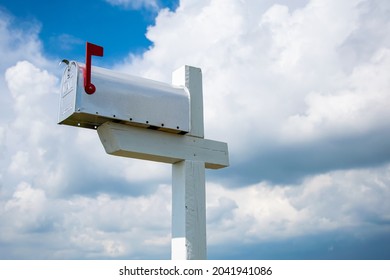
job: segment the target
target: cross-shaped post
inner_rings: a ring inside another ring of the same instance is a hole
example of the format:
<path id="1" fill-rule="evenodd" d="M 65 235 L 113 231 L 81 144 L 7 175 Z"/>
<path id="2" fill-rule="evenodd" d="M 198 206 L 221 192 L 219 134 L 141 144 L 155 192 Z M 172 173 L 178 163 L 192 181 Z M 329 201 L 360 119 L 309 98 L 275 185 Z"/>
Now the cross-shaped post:
<path id="1" fill-rule="evenodd" d="M 180 135 L 109 122 L 102 124 L 97 130 L 102 143 L 108 154 L 168 163 L 172 163 L 172 232 L 171 255 L 172 259 L 182 259 L 186 260 L 207 258 L 206 239 L 206 216 L 205 193 L 205 168 L 217 169 L 229 166 L 227 143 L 204 139 L 202 80 L 202 74 L 199 68 L 184 65 L 173 73 L 172 81 L 173 85 L 186 87 L 190 94 L 190 107 L 191 121 L 189 134 Z"/>
<path id="2" fill-rule="evenodd" d="M 172 259 L 207 259 L 206 227 L 205 182 L 205 162 L 194 160 L 183 160 L 172 165 L 172 241 L 171 245 L 172 249 L 171 253 Z M 191 103 L 190 104 L 191 123 L 189 135 L 203 139 L 204 135 L 203 101 L 202 82 L 202 76 L 201 69 L 188 66 L 183 66 L 174 72 L 172 76 L 172 84 L 187 87 L 189 91 Z"/>

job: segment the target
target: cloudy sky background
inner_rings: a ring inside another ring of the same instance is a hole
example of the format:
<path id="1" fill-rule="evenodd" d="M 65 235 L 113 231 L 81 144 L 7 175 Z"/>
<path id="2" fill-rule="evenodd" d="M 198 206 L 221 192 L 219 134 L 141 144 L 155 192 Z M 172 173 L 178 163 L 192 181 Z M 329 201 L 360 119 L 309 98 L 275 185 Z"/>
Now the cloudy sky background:
<path id="1" fill-rule="evenodd" d="M 171 169 L 169 165 L 115 157 L 106 154 L 95 131 L 57 125 L 59 85 L 63 67 L 57 65 L 62 58 L 83 60 L 85 40 L 105 46 L 105 57 L 94 59 L 93 64 L 170 83 L 172 71 L 185 64 L 202 68 L 204 80 L 205 137 L 229 143 L 231 167 L 206 173 L 208 255 L 210 259 L 390 259 L 390 2 L 386 0 L 185 0 L 174 2 L 153 0 L 61 1 L 32 1 L 0 0 L 0 259 L 170 259 L 171 195 Z M 89 10 L 90 20 L 85 20 Z"/>

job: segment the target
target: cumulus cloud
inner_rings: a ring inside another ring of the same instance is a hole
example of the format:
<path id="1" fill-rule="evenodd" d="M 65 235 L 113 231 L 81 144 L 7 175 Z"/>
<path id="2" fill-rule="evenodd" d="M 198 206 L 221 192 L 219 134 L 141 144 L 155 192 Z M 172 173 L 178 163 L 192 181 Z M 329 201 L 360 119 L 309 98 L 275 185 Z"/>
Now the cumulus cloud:
<path id="1" fill-rule="evenodd" d="M 339 137 L 346 134 L 358 134 L 369 133 L 378 128 L 382 129 L 384 124 L 382 120 L 388 118 L 389 94 L 390 83 L 386 75 L 386 70 L 390 64 L 390 49 L 379 49 L 367 63 L 357 66 L 349 76 L 345 78 L 343 88 L 337 91 L 331 92 L 312 92 L 305 97 L 306 109 L 304 113 L 290 116 L 285 124 L 284 129 L 286 141 L 290 141 L 298 139 L 309 141 L 314 138 L 323 138 L 329 135 Z"/>
<path id="2" fill-rule="evenodd" d="M 166 253 L 163 257 L 167 258 L 169 254 L 167 250 L 170 240 L 169 235 L 170 215 L 170 195 L 169 186 L 160 185 L 156 192 L 149 196 L 143 196 L 139 198 L 129 197 L 114 197 L 104 194 L 99 195 L 95 198 L 91 198 L 79 196 L 71 201 L 65 206 L 68 210 L 63 219 L 62 229 L 68 233 L 70 246 L 76 251 L 75 254 L 79 254 L 76 250 L 84 251 L 88 258 L 120 257 L 127 256 L 134 258 L 148 258 L 147 252 L 159 255 L 161 249 L 165 249 Z M 152 247 L 145 251 L 144 247 Z"/>
<path id="3" fill-rule="evenodd" d="M 47 197 L 43 189 L 32 186 L 23 181 L 17 188 L 10 199 L 0 204 L 0 219 L 4 227 L 0 235 L 0 245 L 4 242 L 9 243 L 0 254 L 0 258 L 81 258 L 112 258 L 125 257 L 146 259 L 156 255 L 164 259 L 169 257 L 170 236 L 170 193 L 169 186 L 160 185 L 156 192 L 149 196 L 136 197 L 118 197 L 102 194 L 95 197 L 76 196 L 70 199 L 55 199 Z M 42 246 L 37 254 L 35 247 L 39 242 Z M 22 246 L 24 254 L 17 255 Z"/>
<path id="4" fill-rule="evenodd" d="M 2 54 L 8 54 L 1 57 L 0 69 L 3 71 L 19 60 L 28 59 L 37 65 L 41 65 L 50 66 L 47 64 L 48 60 L 42 55 L 42 44 L 38 37 L 41 26 L 38 22 L 28 22 L 21 26 L 15 26 L 15 18 L 0 8 L 0 37 L 2 39 L 0 43 L 0 50 Z"/>
<path id="5" fill-rule="evenodd" d="M 230 243 L 251 243 L 282 240 L 288 238 L 342 230 L 353 232 L 360 227 L 369 227 L 372 234 L 385 230 L 389 230 L 390 212 L 389 206 L 386 202 L 390 196 L 388 188 L 390 181 L 390 165 L 383 167 L 363 170 L 337 171 L 309 177 L 299 185 L 273 185 L 264 182 L 238 189 L 227 189 L 220 185 L 211 185 L 208 190 L 208 209 L 209 235 L 211 245 Z"/>
<path id="6" fill-rule="evenodd" d="M 160 4 L 158 0 L 105 0 L 110 4 L 116 6 L 122 6 L 122 7 L 136 10 L 143 9 L 143 8 L 155 11 L 159 9 L 160 5 Z"/>
<path id="7" fill-rule="evenodd" d="M 276 180 L 275 176 L 262 175 L 260 170 L 266 165 L 272 166 L 268 173 L 275 173 L 281 179 L 287 180 L 313 173 L 301 159 L 307 156 L 309 163 L 320 166 L 313 171 L 320 172 L 339 168 L 338 161 L 344 161 L 344 167 L 350 167 L 375 164 L 375 159 L 361 154 L 361 150 L 372 149 L 376 155 L 385 153 L 389 136 L 382 131 L 387 128 L 389 85 L 385 69 L 389 67 L 388 52 L 390 46 L 387 39 L 380 38 L 384 26 L 388 26 L 388 20 L 383 16 L 376 17 L 379 8 L 387 5 L 380 1 L 326 1 L 312 0 L 301 6 L 291 7 L 279 4 L 269 6 L 265 3 L 230 1 L 205 1 L 202 5 L 187 1 L 182 1 L 179 8 L 174 12 L 164 10 L 159 13 L 155 26 L 149 28 L 147 35 L 155 46 L 140 57 L 129 56 L 129 63 L 118 65 L 118 69 L 169 82 L 169 71 L 185 64 L 201 67 L 204 75 L 204 94 L 206 135 L 211 138 L 224 138 L 229 143 L 232 161 L 244 165 L 256 163 L 260 166 L 250 174 L 254 177 L 258 173 L 258 179 Z M 338 157 L 346 149 L 361 155 L 348 166 L 347 159 Z M 321 146 L 325 147 L 324 158 L 332 151 L 334 161 L 321 162 Z M 277 169 L 284 164 L 285 159 L 298 171 L 293 175 L 286 169 Z M 376 44 L 368 40 L 355 45 L 355 40 L 366 36 L 378 39 Z M 313 149 L 318 149 L 320 155 L 312 159 Z M 383 143 L 377 145 L 376 137 L 383 138 Z M 383 158 L 379 155 L 376 164 L 382 164 Z M 280 151 L 288 157 L 280 157 Z"/>
<path id="8" fill-rule="evenodd" d="M 0 110 L 0 125 L 3 125 L 11 120 L 12 113 L 9 109 L 13 107 L 11 97 L 6 93 L 8 92 L 4 78 L 4 73 L 6 69 L 14 65 L 18 60 L 27 60 L 37 65 L 50 68 L 50 64 L 46 58 L 42 54 L 42 44 L 39 39 L 38 35 L 40 28 L 40 24 L 37 22 L 32 22 L 21 24 L 23 26 L 19 26 L 15 23 L 16 19 L 0 7 L 0 52 L 3 54 L 0 58 L 0 71 L 3 75 L 0 75 L 0 90 L 2 93 L 2 110 Z"/>
<path id="9" fill-rule="evenodd" d="M 37 189 L 34 190 L 28 183 L 22 182 L 17 188 L 11 199 L 4 205 L 5 214 L 14 216 L 12 220 L 14 227 L 18 228 L 34 230 L 37 228 L 39 228 L 42 222 L 41 220 L 44 215 L 45 204 L 47 201 L 44 191 Z"/>
<path id="10" fill-rule="evenodd" d="M 58 79 L 52 74 L 38 68 L 28 61 L 20 61 L 15 65 L 6 70 L 5 77 L 12 101 L 14 118 L 6 124 L 7 140 L 6 158 L 9 158 L 8 172 L 9 178 L 15 185 L 24 180 L 30 181 L 41 178 L 48 181 L 48 185 L 53 172 L 56 168 L 53 163 L 56 158 L 57 153 L 55 144 L 60 135 L 59 131 L 55 129 L 56 107 L 49 103 L 56 102 L 56 93 L 58 93 Z"/>
<path id="11" fill-rule="evenodd" d="M 2 67 L 7 66 L 2 72 L 2 103 L 10 105 L 0 112 L 0 219 L 3 231 L 0 235 L 1 258 L 77 258 L 83 257 L 94 258 L 130 256 L 136 258 L 148 258 L 147 254 L 160 256 L 161 248 L 169 245 L 168 231 L 163 219 L 165 203 L 170 203 L 159 190 L 159 184 L 170 181 L 170 172 L 159 164 L 147 163 L 111 157 L 105 154 L 96 132 L 57 125 L 59 77 L 55 74 L 58 63 L 44 59 L 40 62 L 41 53 L 37 33 L 29 34 L 15 28 L 11 23 L 4 23 L 11 15 L 0 19 L 3 28 L 1 41 L 4 53 Z M 111 215 L 114 205 L 121 205 L 116 214 L 118 219 L 114 222 Z M 155 245 L 149 250 L 144 250 L 140 247 L 145 242 Z M 154 235 L 157 221 L 163 230 L 161 234 Z M 96 216 L 89 210 L 105 208 Z M 134 240 L 138 237 L 143 238 L 131 245 L 127 240 Z M 160 219 L 153 222 L 153 218 L 145 219 L 140 214 Z M 15 29 L 14 35 L 23 39 L 19 41 L 11 35 Z M 137 174 L 145 174 L 141 180 Z M 95 219 L 101 220 L 101 224 L 97 224 Z M 8 46 L 14 44 L 14 51 Z M 16 55 L 8 62 L 7 58 Z M 116 222 L 117 228 L 112 228 Z M 162 258 L 168 258 L 163 253 Z"/>
<path id="12" fill-rule="evenodd" d="M 380 201 L 384 191 L 387 197 L 388 190 L 368 180 L 363 180 L 364 176 L 379 178 L 379 185 L 387 186 L 387 168 L 375 170 L 376 166 L 389 162 L 389 125 L 388 120 L 389 81 L 387 77 L 389 42 L 383 31 L 388 29 L 389 23 L 384 14 L 390 5 L 382 1 L 326 1 L 314 0 L 294 5 L 260 3 L 253 1 L 182 1 L 175 12 L 161 10 L 154 26 L 150 27 L 147 34 L 154 47 L 139 57 L 130 55 L 127 62 L 117 66 L 119 70 L 170 82 L 169 71 L 185 64 L 201 67 L 203 71 L 206 137 L 228 141 L 232 166 L 222 172 L 226 179 L 216 176 L 212 179 L 223 184 L 211 187 L 213 201 L 209 206 L 209 220 L 216 233 L 210 236 L 211 242 L 243 238 L 242 225 L 247 240 L 298 235 L 311 232 L 326 231 L 365 224 L 366 220 L 357 218 L 359 210 L 371 212 L 366 215 L 383 220 L 382 214 L 372 210 L 363 193 L 367 190 L 382 194 L 370 199 Z M 327 199 L 317 197 L 312 201 L 302 198 L 304 193 L 324 194 Z M 334 212 L 334 204 L 342 205 L 344 211 Z M 349 193 L 354 193 L 357 201 L 350 202 Z M 225 189 L 223 185 L 243 188 Z M 306 207 L 298 206 L 300 200 Z M 382 209 L 386 214 L 390 209 Z"/>
<path id="13" fill-rule="evenodd" d="M 390 157 L 389 110 L 389 80 L 386 76 L 390 65 L 390 45 L 388 11 L 390 7 L 389 1 L 337 0 L 286 1 L 272 2 L 223 0 L 209 1 L 182 0 L 176 11 L 160 10 L 154 26 L 149 27 L 147 36 L 154 46 L 140 56 L 131 55 L 114 68 L 137 75 L 168 82 L 172 71 L 184 64 L 201 67 L 203 72 L 206 137 L 228 142 L 232 166 L 224 170 L 207 172 L 207 203 L 208 239 L 212 248 L 229 244 L 253 244 L 345 230 L 352 235 L 360 233 L 368 226 L 372 232 L 389 232 L 389 161 Z M 3 229 L 0 234 L 0 258 L 169 258 L 170 228 L 170 166 L 115 157 L 106 155 L 95 131 L 56 125 L 59 79 L 52 62 L 45 59 L 38 36 L 39 26 L 35 24 L 26 32 L 12 25 L 12 17 L 3 13 L 0 19 L 1 80 L 2 102 L 7 105 L 0 113 L 0 220 Z M 154 8 L 158 1 L 139 1 L 132 8 Z M 114 5 L 129 5 L 130 2 L 110 1 Z M 38 246 L 42 250 L 34 255 Z"/>

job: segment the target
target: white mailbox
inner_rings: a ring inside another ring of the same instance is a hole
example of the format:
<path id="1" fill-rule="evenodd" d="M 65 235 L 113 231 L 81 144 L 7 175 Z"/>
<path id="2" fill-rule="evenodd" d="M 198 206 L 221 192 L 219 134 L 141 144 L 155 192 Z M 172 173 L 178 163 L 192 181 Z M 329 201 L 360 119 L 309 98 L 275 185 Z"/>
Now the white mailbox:
<path id="1" fill-rule="evenodd" d="M 176 133 L 184 134 L 190 131 L 190 96 L 186 87 L 182 87 L 133 76 L 98 67 L 90 67 L 90 79 L 94 86 L 93 93 L 88 93 L 85 84 L 86 75 L 88 75 L 87 67 L 82 63 L 70 61 L 65 69 L 62 78 L 59 117 L 59 124 L 63 124 L 95 129 L 105 122 L 110 121 Z"/>

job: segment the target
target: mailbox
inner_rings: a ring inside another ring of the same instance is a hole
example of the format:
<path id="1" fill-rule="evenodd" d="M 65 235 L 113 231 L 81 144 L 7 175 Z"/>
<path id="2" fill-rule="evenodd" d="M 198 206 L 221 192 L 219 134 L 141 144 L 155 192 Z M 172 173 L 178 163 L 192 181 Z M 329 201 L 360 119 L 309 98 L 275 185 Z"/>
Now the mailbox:
<path id="1" fill-rule="evenodd" d="M 110 121 L 182 134 L 189 132 L 190 128 L 190 96 L 186 87 L 181 87 L 134 76 L 98 67 L 90 67 L 88 73 L 88 61 L 85 65 L 78 62 L 72 61 L 67 63 L 62 78 L 59 117 L 59 124 L 63 124 L 95 129 L 106 121 Z M 95 88 L 89 94 L 85 84 L 86 74 Z"/>

